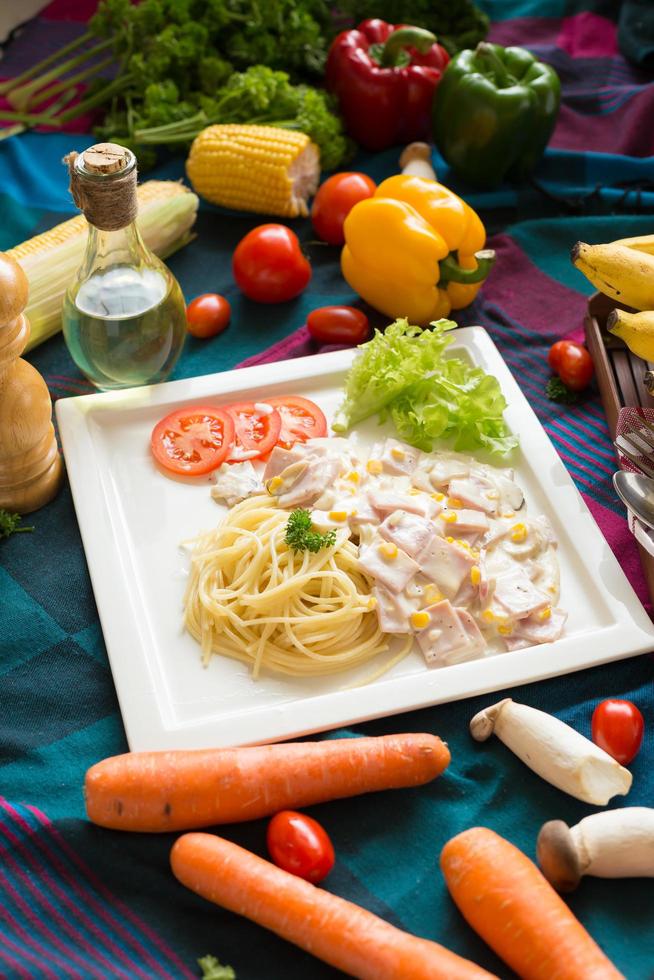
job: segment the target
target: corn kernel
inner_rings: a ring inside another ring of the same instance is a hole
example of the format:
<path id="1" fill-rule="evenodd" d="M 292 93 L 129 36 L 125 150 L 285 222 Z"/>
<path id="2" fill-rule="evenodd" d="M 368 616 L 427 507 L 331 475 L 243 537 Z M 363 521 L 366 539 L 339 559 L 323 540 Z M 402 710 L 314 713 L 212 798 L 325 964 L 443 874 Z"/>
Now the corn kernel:
<path id="1" fill-rule="evenodd" d="M 426 585 L 424 591 L 425 598 L 429 604 L 437 603 L 443 599 L 442 594 L 436 585 L 432 583 Z"/>
<path id="2" fill-rule="evenodd" d="M 360 474 L 356 471 L 352 471 L 347 474 L 346 480 L 347 479 L 353 483 L 358 483 L 360 480 Z"/>
<path id="3" fill-rule="evenodd" d="M 275 476 L 268 481 L 267 486 L 267 490 L 269 494 L 273 494 L 283 485 L 283 481 L 281 477 Z"/>
<path id="4" fill-rule="evenodd" d="M 399 460 L 403 460 L 407 457 L 405 451 L 401 449 L 396 447 L 392 447 L 390 452 L 394 459 Z"/>
<path id="5" fill-rule="evenodd" d="M 381 461 L 377 459 L 369 459 L 366 465 L 367 472 L 373 475 L 377 475 L 381 474 L 383 469 Z"/>
<path id="6" fill-rule="evenodd" d="M 421 489 L 411 487 L 408 491 L 408 495 L 415 496 L 421 495 L 422 493 Z"/>
<path id="7" fill-rule="evenodd" d="M 515 516 L 515 511 L 514 512 L 513 510 L 502 513 L 501 516 L 503 518 L 509 519 Z"/>
<path id="8" fill-rule="evenodd" d="M 436 492 L 432 494 L 431 493 L 432 498 L 439 502 L 443 500 L 444 500 L 445 496 L 442 492 Z"/>
<path id="9" fill-rule="evenodd" d="M 457 520 L 457 516 L 456 512 L 452 511 L 453 512 L 446 512 L 444 511 L 439 514 L 440 518 L 447 523 L 455 523 Z"/>
<path id="10" fill-rule="evenodd" d="M 492 623 L 496 621 L 496 618 L 493 612 L 489 608 L 482 613 L 482 617 L 484 621 L 488 623 Z"/>
<path id="11" fill-rule="evenodd" d="M 463 502 L 459 498 L 453 497 L 448 497 L 447 506 L 451 508 L 460 508 L 463 506 Z"/>
<path id="12" fill-rule="evenodd" d="M 329 511 L 328 516 L 330 520 L 338 522 L 344 522 L 347 518 L 347 513 L 344 511 L 334 511 Z"/>
<path id="13" fill-rule="evenodd" d="M 524 523 L 520 522 L 513 526 L 511 536 L 512 541 L 518 543 L 522 542 L 526 539 L 527 535 L 527 529 Z"/>
<path id="14" fill-rule="evenodd" d="M 431 620 L 431 617 L 429 613 L 425 611 L 416 611 L 411 614 L 411 624 L 414 629 L 423 629 L 428 626 Z"/>
<path id="15" fill-rule="evenodd" d="M 378 551 L 381 556 L 389 560 L 393 560 L 397 558 L 398 554 L 398 548 L 393 542 L 386 542 L 379 545 Z"/>
<path id="16" fill-rule="evenodd" d="M 471 546 L 470 546 L 469 542 L 468 542 L 464 540 L 460 539 L 456 543 L 462 548 L 469 551 Z"/>
<path id="17" fill-rule="evenodd" d="M 480 556 L 480 554 L 479 550 L 470 548 L 470 553 L 472 558 L 473 557 L 476 561 Z"/>
<path id="18" fill-rule="evenodd" d="M 548 587 L 548 590 L 551 594 L 556 595 L 558 591 L 557 587 L 553 585 Z"/>
<path id="19" fill-rule="evenodd" d="M 447 536 L 446 539 L 447 542 L 451 544 L 453 544 L 455 540 L 454 537 L 450 536 Z"/>
<path id="20" fill-rule="evenodd" d="M 499 625 L 497 628 L 498 633 L 506 636 L 511 635 L 513 631 L 513 627 L 510 625 Z"/>
<path id="21" fill-rule="evenodd" d="M 487 499 L 491 500 L 495 500 L 499 499 L 499 494 L 497 490 L 488 490 L 485 495 Z"/>
<path id="22" fill-rule="evenodd" d="M 479 585 L 481 578 L 481 573 L 479 567 L 475 565 L 470 570 L 470 580 L 472 585 L 475 586 Z"/>
<path id="23" fill-rule="evenodd" d="M 547 606 L 537 614 L 537 618 L 541 621 L 546 621 L 551 617 L 552 611 L 550 606 Z"/>

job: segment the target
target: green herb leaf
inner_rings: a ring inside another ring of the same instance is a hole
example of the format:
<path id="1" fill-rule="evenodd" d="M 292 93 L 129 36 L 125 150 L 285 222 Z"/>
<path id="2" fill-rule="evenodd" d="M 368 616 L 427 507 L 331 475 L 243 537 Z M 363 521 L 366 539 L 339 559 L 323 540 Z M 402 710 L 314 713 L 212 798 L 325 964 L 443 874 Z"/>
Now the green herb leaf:
<path id="1" fill-rule="evenodd" d="M 560 378 L 555 376 L 548 381 L 546 387 L 546 393 L 548 398 L 552 401 L 570 405 L 578 403 L 580 399 L 579 393 L 575 392 L 568 388 Z"/>
<path id="2" fill-rule="evenodd" d="M 314 554 L 327 547 L 332 547 L 336 542 L 336 531 L 333 529 L 325 533 L 321 533 L 312 529 L 311 513 L 307 510 L 299 508 L 295 510 L 290 514 L 286 527 L 285 541 L 290 548 L 297 552 L 306 550 Z"/>
<path id="3" fill-rule="evenodd" d="M 406 319 L 399 319 L 383 332 L 376 331 L 372 340 L 361 346 L 346 379 L 344 400 L 336 414 L 332 428 L 337 432 L 345 432 L 358 422 L 374 414 L 391 418 L 400 436 L 407 442 L 426 451 L 431 451 L 436 440 L 447 440 L 458 451 L 471 451 L 482 448 L 492 454 L 506 454 L 518 444 L 502 417 L 506 404 L 497 379 L 465 361 L 445 355 L 452 338 L 446 335 L 457 325 L 449 320 L 435 321 L 430 330 L 410 325 Z"/>
<path id="4" fill-rule="evenodd" d="M 0 539 L 7 538 L 15 533 L 32 532 L 35 530 L 34 526 L 21 526 L 22 518 L 18 513 L 11 513 L 4 509 L 0 509 Z"/>
<path id="5" fill-rule="evenodd" d="M 202 980 L 236 980 L 236 974 L 234 970 L 231 966 L 225 966 L 221 965 L 218 959 L 210 954 L 201 958 L 197 961 L 202 971 Z"/>

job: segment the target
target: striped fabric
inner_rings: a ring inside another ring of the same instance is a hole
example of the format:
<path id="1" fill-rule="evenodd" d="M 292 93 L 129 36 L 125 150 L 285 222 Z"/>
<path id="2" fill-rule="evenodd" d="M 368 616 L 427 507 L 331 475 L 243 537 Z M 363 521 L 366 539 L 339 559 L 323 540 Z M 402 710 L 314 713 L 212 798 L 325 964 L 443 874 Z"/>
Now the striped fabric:
<path id="1" fill-rule="evenodd" d="M 33 516 L 36 532 L 0 542 L 0 978 L 198 977 L 197 958 L 210 953 L 236 968 L 238 980 L 332 980 L 339 974 L 255 926 L 206 903 L 179 886 L 168 869 L 173 836 L 123 835 L 95 828 L 85 820 L 81 788 L 87 766 L 127 748 L 69 488 L 66 484 L 52 504 Z M 489 331 L 532 404 L 639 596 L 648 601 L 636 550 L 610 486 L 614 456 L 596 391 L 571 408 L 555 405 L 545 398 L 547 347 L 561 336 L 580 337 L 590 287 L 569 263 L 569 247 L 578 239 L 594 242 L 653 231 L 654 80 L 619 53 L 626 7 L 610 0 L 486 0 L 494 41 L 526 45 L 557 68 L 563 81 L 563 107 L 551 147 L 532 182 L 477 194 L 457 181 L 437 156 L 438 175 L 482 213 L 499 260 L 473 307 L 459 314 L 460 324 L 480 323 Z M 323 737 L 408 731 L 431 731 L 447 739 L 454 761 L 445 775 L 429 786 L 311 808 L 335 842 L 337 865 L 325 886 L 404 928 L 443 943 L 504 979 L 512 975 L 464 923 L 448 897 L 438 866 L 439 851 L 449 836 L 478 823 L 491 827 L 534 856 L 536 835 L 545 819 L 560 818 L 573 825 L 593 810 L 540 781 L 499 744 L 473 745 L 466 730 L 469 716 L 490 702 L 487 696 L 361 725 Z M 230 274 L 231 253 L 242 235 L 265 219 L 202 207 L 194 243 L 169 261 L 188 299 L 205 291 L 221 291 L 232 304 L 233 320 L 226 334 L 208 342 L 189 338 L 175 377 L 192 377 L 248 363 L 265 363 L 318 352 L 303 325 L 308 311 L 324 304 L 357 302 L 340 275 L 336 249 L 316 245 L 308 221 L 292 222 L 314 267 L 311 285 L 298 300 L 272 308 L 251 303 L 237 291 Z M 68 133 L 30 134 L 0 143 L 0 250 L 69 217 L 72 209 L 61 159 L 67 151 L 87 147 L 90 137 L 69 127 Z M 646 716 L 646 743 L 634 763 L 629 805 L 653 805 L 654 697 L 651 655 L 505 692 L 554 714 L 588 735 L 593 706 L 607 695 L 634 699 Z M 573 910 L 629 980 L 654 980 L 653 896 L 650 882 L 587 880 L 569 900 Z M 94 0 L 55 0 L 5 48 L 0 76 L 11 76 L 81 32 Z M 57 400 L 91 390 L 75 368 L 60 336 L 29 354 Z M 397 171 L 397 151 L 357 157 L 350 165 L 380 180 Z M 265 855 L 265 822 L 222 828 L 226 837 Z M 182 177 L 183 161 L 175 156 L 158 166 L 152 177 Z"/>

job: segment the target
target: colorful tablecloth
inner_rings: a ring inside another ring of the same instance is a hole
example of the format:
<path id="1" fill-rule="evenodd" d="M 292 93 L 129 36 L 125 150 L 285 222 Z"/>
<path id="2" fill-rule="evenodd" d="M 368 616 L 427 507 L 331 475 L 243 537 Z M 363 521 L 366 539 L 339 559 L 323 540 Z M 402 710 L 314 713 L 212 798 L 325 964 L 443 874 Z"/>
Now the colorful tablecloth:
<path id="1" fill-rule="evenodd" d="M 126 743 L 68 485 L 51 504 L 33 516 L 36 532 L 0 543 L 0 977 L 197 977 L 196 958 L 210 952 L 235 967 L 239 980 L 336 977 L 336 972 L 258 928 L 196 898 L 176 883 L 167 867 L 172 836 L 118 835 L 86 823 L 81 790 L 85 768 L 103 757 L 125 751 Z M 456 181 L 437 157 L 438 175 L 480 210 L 492 234 L 498 265 L 474 306 L 460 315 L 460 323 L 480 323 L 488 329 L 535 409 L 639 596 L 648 601 L 637 554 L 611 487 L 613 453 L 598 397 L 593 393 L 575 408 L 555 406 L 544 397 L 547 348 L 555 338 L 580 336 L 589 286 L 568 262 L 569 247 L 578 239 L 594 242 L 653 231 L 654 84 L 651 74 L 626 62 L 617 45 L 645 65 L 651 56 L 644 18 L 638 30 L 634 3 L 488 0 L 493 41 L 523 44 L 557 68 L 563 82 L 564 104 L 551 147 L 533 183 L 479 195 Z M 467 720 L 494 695 L 351 727 L 345 734 L 430 731 L 449 742 L 454 760 L 446 775 L 428 787 L 313 807 L 334 841 L 338 860 L 326 886 L 416 934 L 439 940 L 504 978 L 512 975 L 467 926 L 448 897 L 437 863 L 441 847 L 451 835 L 474 824 L 490 825 L 533 856 L 537 831 L 546 819 L 561 818 L 572 824 L 593 810 L 543 783 L 497 742 L 477 747 L 467 734 Z M 207 343 L 190 339 L 174 376 L 185 377 L 315 352 L 302 323 L 314 306 L 355 300 L 339 274 L 336 249 L 315 245 L 309 222 L 293 222 L 311 257 L 315 277 L 300 299 L 274 308 L 257 306 L 238 294 L 230 274 L 230 255 L 239 238 L 262 219 L 202 207 L 195 243 L 169 261 L 188 298 L 206 290 L 227 294 L 235 312 L 228 333 Z M 29 134 L 0 143 L 0 250 L 50 226 L 73 212 L 61 160 L 64 152 L 88 146 L 88 135 Z M 607 695 L 637 701 L 647 720 L 646 742 L 634 765 L 629 805 L 654 805 L 652 655 L 509 691 L 516 699 L 546 709 L 588 735 L 593 706 Z M 654 978 L 653 888 L 647 880 L 586 880 L 569 901 L 574 911 L 630 980 Z M 11 75 L 76 34 L 93 3 L 54 3 L 7 46 L 0 75 Z M 89 391 L 58 336 L 30 354 L 56 399 Z M 225 835 L 263 854 L 265 822 L 223 829 Z M 352 162 L 378 180 L 396 171 L 396 150 Z M 181 178 L 183 161 L 171 158 L 151 176 Z"/>

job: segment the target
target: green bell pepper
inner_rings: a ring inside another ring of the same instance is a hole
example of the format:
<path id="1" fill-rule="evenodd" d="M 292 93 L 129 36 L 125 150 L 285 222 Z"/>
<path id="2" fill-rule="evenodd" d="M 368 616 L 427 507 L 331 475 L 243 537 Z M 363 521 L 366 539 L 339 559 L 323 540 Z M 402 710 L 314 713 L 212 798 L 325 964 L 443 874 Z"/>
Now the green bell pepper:
<path id="1" fill-rule="evenodd" d="M 456 173 L 474 185 L 485 188 L 495 187 L 506 178 L 516 181 L 524 179 L 537 165 L 554 129 L 560 102 L 560 82 L 556 72 L 525 49 L 480 42 L 475 50 L 462 50 L 449 63 L 440 82 L 433 105 L 433 122 L 434 140 L 440 152 Z"/>

